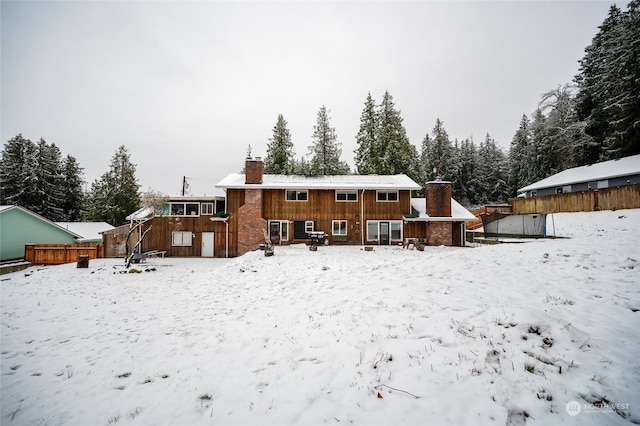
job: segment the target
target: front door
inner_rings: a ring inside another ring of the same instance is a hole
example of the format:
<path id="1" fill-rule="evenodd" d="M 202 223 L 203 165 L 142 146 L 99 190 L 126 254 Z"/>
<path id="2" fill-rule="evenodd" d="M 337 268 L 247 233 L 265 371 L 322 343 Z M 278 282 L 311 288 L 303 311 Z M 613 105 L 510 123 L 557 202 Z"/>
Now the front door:
<path id="1" fill-rule="evenodd" d="M 214 257 L 214 232 L 202 232 L 202 244 L 201 257 Z"/>
<path id="2" fill-rule="evenodd" d="M 389 222 L 380 222 L 380 230 L 379 243 L 382 245 L 389 245 L 390 243 L 390 231 Z"/>

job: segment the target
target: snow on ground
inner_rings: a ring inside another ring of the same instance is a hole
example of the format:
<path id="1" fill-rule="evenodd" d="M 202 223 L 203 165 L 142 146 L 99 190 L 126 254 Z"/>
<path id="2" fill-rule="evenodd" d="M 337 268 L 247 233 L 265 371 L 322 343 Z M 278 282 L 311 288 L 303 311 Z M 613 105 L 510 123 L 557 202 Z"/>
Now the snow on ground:
<path id="1" fill-rule="evenodd" d="M 276 248 L 273 258 L 256 251 L 235 259 L 150 259 L 137 273 L 124 273 L 121 259 L 92 260 L 89 269 L 77 269 L 75 264 L 33 268 L 1 277 L 1 424 L 31 425 L 354 424 L 435 424 L 468 425 L 540 424 L 620 425 L 640 422 L 640 327 L 640 209 L 612 212 L 553 214 L 556 235 L 571 238 L 465 248 L 428 247 L 424 252 L 379 246 L 369 253 L 360 247 L 321 247 L 313 253 L 303 245 Z"/>

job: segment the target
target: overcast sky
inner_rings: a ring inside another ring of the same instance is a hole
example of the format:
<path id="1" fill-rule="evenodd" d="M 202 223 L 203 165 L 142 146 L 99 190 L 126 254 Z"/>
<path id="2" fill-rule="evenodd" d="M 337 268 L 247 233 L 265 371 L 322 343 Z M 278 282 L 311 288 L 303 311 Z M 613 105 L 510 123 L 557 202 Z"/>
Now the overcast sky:
<path id="1" fill-rule="evenodd" d="M 326 105 L 343 151 L 342 158 L 352 166 L 361 113 L 368 91 L 378 104 L 388 89 L 403 117 L 409 140 L 418 147 L 439 117 L 452 140 L 472 137 L 478 145 L 488 132 L 506 150 L 524 112 L 530 117 L 543 93 L 573 80 L 584 52 L 608 12 L 611 1 L 569 2 L 446 2 L 413 1 L 339 2 L 105 1 L 18 1 L 1 1 L 1 134 L 3 144 L 19 133 L 35 142 L 41 137 L 77 158 L 89 183 L 108 171 L 110 159 L 121 144 L 129 150 L 142 191 L 151 188 L 169 194 L 179 194 L 183 175 L 189 177 L 192 195 L 213 194 L 213 186 L 227 174 L 240 171 L 249 144 L 254 156 L 264 156 L 278 115 L 282 113 L 291 132 L 296 156 L 307 155 L 319 107 Z M 626 3 L 614 2 L 625 11 Z"/>

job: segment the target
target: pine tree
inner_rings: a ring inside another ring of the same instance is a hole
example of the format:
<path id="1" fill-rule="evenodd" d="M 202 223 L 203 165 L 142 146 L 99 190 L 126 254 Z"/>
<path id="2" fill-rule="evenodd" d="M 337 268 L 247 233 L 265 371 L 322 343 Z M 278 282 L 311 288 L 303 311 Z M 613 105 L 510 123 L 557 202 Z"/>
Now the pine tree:
<path id="1" fill-rule="evenodd" d="M 413 179 L 419 179 L 419 169 L 417 149 L 412 145 L 407 137 L 400 111 L 396 110 L 392 96 L 386 91 L 381 102 L 378 113 L 378 133 L 377 140 L 371 154 L 375 156 L 377 151 L 380 163 L 373 172 L 379 174 L 406 174 Z"/>
<path id="2" fill-rule="evenodd" d="M 525 186 L 529 183 L 528 168 L 526 162 L 529 161 L 528 154 L 531 143 L 530 123 L 526 114 L 523 114 L 519 127 L 512 139 L 508 156 L 509 160 L 509 194 L 514 197 L 517 193 L 517 190 Z"/>
<path id="3" fill-rule="evenodd" d="M 311 173 L 314 175 L 337 175 L 349 173 L 349 166 L 344 162 L 340 160 L 341 152 L 340 144 L 337 141 L 337 136 L 334 128 L 330 126 L 330 119 L 326 107 L 322 106 L 318 113 L 317 122 L 314 128 L 312 145 L 309 148 L 309 152 L 312 157 L 310 163 Z"/>
<path id="4" fill-rule="evenodd" d="M 294 163 L 293 144 L 291 140 L 290 132 L 287 128 L 287 123 L 284 119 L 282 114 L 279 113 L 276 124 L 273 129 L 273 135 L 269 140 L 267 151 L 267 155 L 264 162 L 264 172 L 271 174 L 284 174 L 286 175 L 294 173 Z"/>
<path id="5" fill-rule="evenodd" d="M 68 155 L 65 159 L 62 166 L 64 180 L 63 181 L 64 200 L 63 209 L 63 220 L 73 222 L 80 221 L 82 217 L 82 208 L 84 201 L 84 194 L 82 186 L 84 182 L 82 177 L 83 173 L 75 157 Z"/>
<path id="6" fill-rule="evenodd" d="M 427 171 L 429 180 L 440 178 L 444 180 L 452 180 L 453 176 L 453 147 L 447 133 L 441 120 L 438 118 L 432 132 L 432 137 L 430 146 L 430 150 L 428 154 L 428 164 L 431 169 Z"/>
<path id="7" fill-rule="evenodd" d="M 506 160 L 506 156 L 496 144 L 494 139 L 487 133 L 484 143 L 481 143 L 478 155 L 479 162 L 478 165 L 478 175 L 482 188 L 481 202 L 506 202 L 508 195 L 508 186 L 507 182 L 508 176 L 508 170 Z"/>
<path id="8" fill-rule="evenodd" d="M 35 144 L 31 141 L 20 134 L 11 139 L 5 144 L 0 161 L 0 204 L 5 205 L 18 205 L 33 211 L 34 206 L 31 195 L 35 182 L 32 175 L 35 153 Z"/>
<path id="9" fill-rule="evenodd" d="M 376 174 L 381 168 L 379 163 L 383 156 L 381 151 L 378 146 L 378 115 L 375 103 L 369 91 L 367 96 L 360 120 L 360 127 L 356 139 L 358 146 L 356 150 L 355 163 L 356 169 L 358 174 Z"/>
<path id="10" fill-rule="evenodd" d="M 34 157 L 35 163 L 33 167 L 34 185 L 32 192 L 32 201 L 33 211 L 53 221 L 59 221 L 64 219 L 63 212 L 64 199 L 63 184 L 64 186 L 61 164 L 61 155 L 60 151 L 55 144 L 49 145 L 45 140 L 41 138 L 36 145 L 35 155 Z"/>
<path id="11" fill-rule="evenodd" d="M 472 139 L 465 139 L 460 146 L 460 163 L 458 169 L 458 178 L 462 189 L 462 193 L 459 197 L 459 201 L 464 204 L 469 206 L 481 204 L 483 196 L 481 189 L 481 183 L 478 177 L 478 156 L 477 149 Z"/>
<path id="12" fill-rule="evenodd" d="M 92 183 L 91 190 L 87 198 L 86 213 L 88 220 L 99 221 L 104 221 L 114 226 L 124 224 L 128 215 L 139 209 L 141 204 L 140 195 L 138 191 L 140 186 L 135 176 L 136 166 L 131 163 L 129 154 L 125 146 L 120 146 L 112 158 L 109 171 L 103 174 L 101 178 Z"/>

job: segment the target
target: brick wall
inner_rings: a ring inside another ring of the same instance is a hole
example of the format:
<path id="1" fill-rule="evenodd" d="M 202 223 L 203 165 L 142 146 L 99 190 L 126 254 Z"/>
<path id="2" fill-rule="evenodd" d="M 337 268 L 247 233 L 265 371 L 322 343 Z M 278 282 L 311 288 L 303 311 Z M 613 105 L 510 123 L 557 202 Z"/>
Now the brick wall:
<path id="1" fill-rule="evenodd" d="M 238 220 L 238 256 L 256 249 L 265 242 L 264 237 L 264 232 L 267 228 L 267 222 L 262 216 L 262 189 L 245 189 L 245 203 L 238 210 L 237 216 Z"/>
<path id="2" fill-rule="evenodd" d="M 427 223 L 427 239 L 428 245 L 433 246 L 438 246 L 442 245 L 446 246 L 450 246 L 453 244 L 452 235 L 452 223 L 448 221 L 438 222 L 433 221 Z"/>
<path id="3" fill-rule="evenodd" d="M 245 184 L 261 184 L 263 181 L 263 169 L 264 165 L 261 159 L 247 159 L 245 165 Z"/>
<path id="4" fill-rule="evenodd" d="M 444 181 L 432 181 L 427 183 L 425 187 L 426 209 L 427 214 L 432 217 L 451 217 L 451 183 Z"/>

